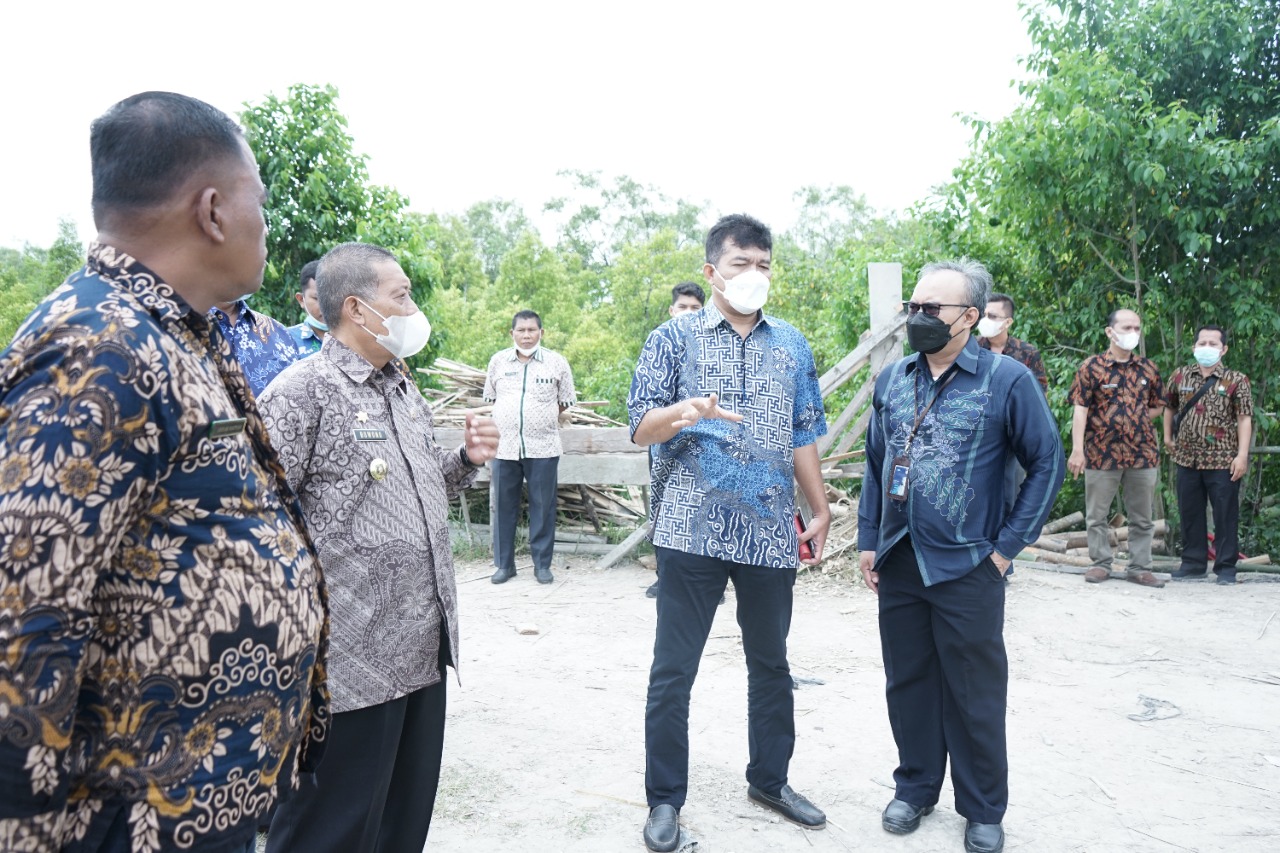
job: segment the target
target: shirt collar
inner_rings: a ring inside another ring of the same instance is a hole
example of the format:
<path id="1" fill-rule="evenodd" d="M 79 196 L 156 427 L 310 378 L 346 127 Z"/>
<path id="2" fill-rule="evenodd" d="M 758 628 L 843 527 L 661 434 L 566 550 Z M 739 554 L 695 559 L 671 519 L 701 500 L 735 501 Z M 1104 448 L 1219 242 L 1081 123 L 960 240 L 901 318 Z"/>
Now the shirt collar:
<path id="1" fill-rule="evenodd" d="M 709 299 L 707 303 L 701 311 L 704 327 L 710 329 L 715 328 L 723 322 L 732 329 L 732 325 L 715 304 L 713 299 Z M 768 318 L 762 311 L 758 313 L 758 318 L 753 330 L 763 324 L 768 324 Z"/>
<path id="2" fill-rule="evenodd" d="M 90 244 L 87 256 L 87 268 L 134 295 L 154 314 L 164 320 L 179 320 L 192 313 L 190 305 L 167 283 L 138 260 L 107 244 L 96 242 Z"/>
<path id="3" fill-rule="evenodd" d="M 235 325 L 240 325 L 246 321 L 252 326 L 255 322 L 254 312 L 249 307 L 245 299 L 241 298 L 234 303 L 239 309 L 237 321 Z M 216 312 L 215 316 L 220 324 L 230 327 L 230 317 L 220 308 L 215 306 L 210 309 L 211 313 Z"/>
<path id="4" fill-rule="evenodd" d="M 320 353 L 327 358 L 345 375 L 355 384 L 365 384 L 376 373 L 380 373 L 385 381 L 393 387 L 402 387 L 408 380 L 400 371 L 395 369 L 395 359 L 391 360 L 380 370 L 331 334 L 325 337 Z"/>

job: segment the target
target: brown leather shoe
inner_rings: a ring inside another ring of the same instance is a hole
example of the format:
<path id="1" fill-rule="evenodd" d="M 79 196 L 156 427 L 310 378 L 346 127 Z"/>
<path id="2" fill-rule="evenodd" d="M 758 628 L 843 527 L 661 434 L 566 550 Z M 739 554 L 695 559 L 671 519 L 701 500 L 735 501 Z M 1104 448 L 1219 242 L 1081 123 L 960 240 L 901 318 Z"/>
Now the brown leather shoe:
<path id="1" fill-rule="evenodd" d="M 1110 573 L 1108 569 L 1099 566 L 1095 566 L 1088 569 L 1084 576 L 1087 583 L 1100 583 L 1110 578 Z"/>
<path id="2" fill-rule="evenodd" d="M 1164 586 L 1166 582 L 1155 577 L 1153 573 L 1148 570 L 1130 570 L 1126 572 L 1126 580 L 1130 582 L 1149 587 L 1160 588 Z"/>

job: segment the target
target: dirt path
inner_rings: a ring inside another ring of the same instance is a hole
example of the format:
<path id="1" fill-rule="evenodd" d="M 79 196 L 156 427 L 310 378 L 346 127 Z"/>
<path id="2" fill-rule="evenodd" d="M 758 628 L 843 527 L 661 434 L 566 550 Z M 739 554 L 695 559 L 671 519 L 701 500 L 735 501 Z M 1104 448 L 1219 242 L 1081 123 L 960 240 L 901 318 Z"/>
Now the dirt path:
<path id="1" fill-rule="evenodd" d="M 1009 728 L 1012 802 L 1005 822 L 1008 851 L 1280 851 L 1280 615 L 1263 627 L 1280 608 L 1280 584 L 1253 579 L 1230 589 L 1195 581 L 1151 591 L 1118 581 L 1087 587 L 1079 577 L 1023 569 L 1009 587 L 1006 633 L 1011 669 Z M 653 640 L 654 604 L 642 595 L 653 574 L 634 564 L 599 572 L 586 560 L 557 560 L 557 583 L 540 587 L 527 569 L 502 587 L 487 582 L 491 567 L 475 561 L 458 566 L 462 621 L 462 688 L 452 682 L 444 771 L 428 849 L 482 853 L 502 851 L 643 851 L 643 707 Z M 790 781 L 829 814 L 829 828 L 807 833 L 746 800 L 745 674 L 732 592 L 717 616 L 692 699 L 690 795 L 682 814 L 687 852 L 734 853 L 781 850 L 960 851 L 963 819 L 954 812 L 949 785 L 935 813 L 910 837 L 888 836 L 879 826 L 879 813 L 889 799 L 896 755 L 885 711 L 874 596 L 848 579 L 814 576 L 798 583 L 790 650 L 794 675 L 824 680 L 796 691 L 797 743 Z M 516 628 L 534 624 L 540 633 L 522 636 Z M 1135 722 L 1141 713 L 1172 718 Z"/>

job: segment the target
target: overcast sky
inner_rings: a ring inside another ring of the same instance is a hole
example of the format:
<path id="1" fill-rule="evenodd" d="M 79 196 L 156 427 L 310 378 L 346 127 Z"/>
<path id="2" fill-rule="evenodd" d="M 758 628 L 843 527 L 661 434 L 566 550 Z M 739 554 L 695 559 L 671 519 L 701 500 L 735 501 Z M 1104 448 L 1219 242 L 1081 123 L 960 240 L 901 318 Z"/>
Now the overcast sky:
<path id="1" fill-rule="evenodd" d="M 478 2 L 229 2 L 206 4 L 121 0 L 111 4 L 14 3 L 4 13 L 6 36 L 0 63 L 9 119 L 0 143 L 6 167 L 0 181 L 0 246 L 49 245 L 60 216 L 75 219 L 85 240 L 92 237 L 87 125 L 112 103 L 141 90 L 168 89 L 199 97 L 231 113 L 295 83 L 335 84 L 358 151 L 368 155 L 371 178 L 406 193 L 415 211 L 461 212 L 474 202 L 495 197 L 516 200 L 533 216 L 549 198 L 569 191 L 560 169 L 600 170 L 608 177 L 625 174 L 674 198 L 709 204 L 711 214 L 748 211 L 782 231 L 794 222 L 793 193 L 804 185 L 850 185 L 879 210 L 902 210 L 946 180 L 967 149 L 969 135 L 956 114 L 999 119 L 1018 103 L 1012 83 L 1030 46 L 1016 0 L 844 0 L 769 2 Z"/>

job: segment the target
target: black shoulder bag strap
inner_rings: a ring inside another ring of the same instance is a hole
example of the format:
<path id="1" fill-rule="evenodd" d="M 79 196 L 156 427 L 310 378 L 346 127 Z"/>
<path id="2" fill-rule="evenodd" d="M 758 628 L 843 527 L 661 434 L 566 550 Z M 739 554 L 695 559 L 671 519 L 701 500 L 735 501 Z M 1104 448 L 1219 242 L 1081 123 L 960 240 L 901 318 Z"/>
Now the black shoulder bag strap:
<path id="1" fill-rule="evenodd" d="M 1172 433 L 1174 440 L 1178 440 L 1180 426 L 1186 414 L 1190 412 L 1199 399 L 1213 386 L 1217 384 L 1218 380 L 1217 376 L 1202 377 L 1206 380 L 1199 388 L 1174 415 L 1172 427 Z"/>

